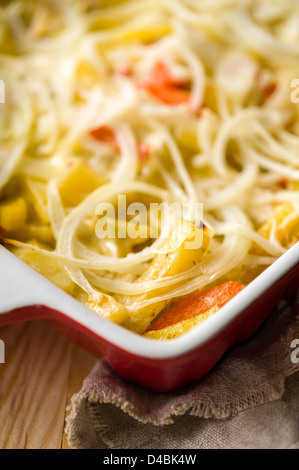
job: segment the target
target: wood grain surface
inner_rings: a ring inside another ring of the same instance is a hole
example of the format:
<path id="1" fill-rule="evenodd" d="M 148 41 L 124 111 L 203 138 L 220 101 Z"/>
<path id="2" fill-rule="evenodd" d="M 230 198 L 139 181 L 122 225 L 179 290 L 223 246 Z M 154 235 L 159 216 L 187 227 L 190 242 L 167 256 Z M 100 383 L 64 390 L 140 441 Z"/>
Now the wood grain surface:
<path id="1" fill-rule="evenodd" d="M 0 449 L 51 449 L 68 448 L 67 440 L 64 432 L 66 408 L 70 402 L 72 395 L 80 390 L 83 380 L 95 364 L 96 358 L 71 343 L 49 323 L 43 319 L 31 322 L 12 325 L 0 328 L 0 338 L 5 344 L 5 363 L 0 365 Z"/>

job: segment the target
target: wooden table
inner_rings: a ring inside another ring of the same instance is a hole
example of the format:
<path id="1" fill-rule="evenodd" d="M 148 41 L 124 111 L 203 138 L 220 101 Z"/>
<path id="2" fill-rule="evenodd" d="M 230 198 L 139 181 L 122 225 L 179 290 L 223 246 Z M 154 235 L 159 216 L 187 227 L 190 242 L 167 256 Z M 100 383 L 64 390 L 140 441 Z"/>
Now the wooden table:
<path id="1" fill-rule="evenodd" d="M 0 328 L 0 338 L 5 342 L 5 364 L 0 364 L 0 449 L 50 449 L 69 448 L 64 430 L 65 426 L 66 407 L 70 404 L 72 395 L 80 390 L 83 380 L 91 370 L 95 362 L 96 358 L 80 348 L 73 345 L 49 323 L 45 320 L 34 321 Z"/>

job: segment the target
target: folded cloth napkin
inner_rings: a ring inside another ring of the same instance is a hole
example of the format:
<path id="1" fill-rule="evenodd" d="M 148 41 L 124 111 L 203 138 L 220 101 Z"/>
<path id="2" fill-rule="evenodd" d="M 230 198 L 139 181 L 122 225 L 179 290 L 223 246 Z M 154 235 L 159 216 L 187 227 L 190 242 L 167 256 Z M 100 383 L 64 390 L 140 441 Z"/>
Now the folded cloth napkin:
<path id="1" fill-rule="evenodd" d="M 79 393 L 73 396 L 67 419 L 66 430 L 70 446 L 74 448 L 97 449 L 170 449 L 233 448 L 299 448 L 299 364 L 296 359 L 299 355 L 291 346 L 293 340 L 299 338 L 299 300 L 289 302 L 281 302 L 251 339 L 230 351 L 206 377 L 197 383 L 171 393 L 155 393 L 125 382 L 103 361 L 98 361 L 92 372 L 85 380 Z"/>

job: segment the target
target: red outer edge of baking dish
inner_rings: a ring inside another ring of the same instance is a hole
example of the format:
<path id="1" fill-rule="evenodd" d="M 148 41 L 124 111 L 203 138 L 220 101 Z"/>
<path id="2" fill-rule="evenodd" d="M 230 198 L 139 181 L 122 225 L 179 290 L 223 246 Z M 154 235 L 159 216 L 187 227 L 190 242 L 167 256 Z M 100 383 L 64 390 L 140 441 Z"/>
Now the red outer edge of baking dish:
<path id="1" fill-rule="evenodd" d="M 203 377 L 212 369 L 224 354 L 235 345 L 249 338 L 259 327 L 270 313 L 272 309 L 283 296 L 288 297 L 296 293 L 299 283 L 299 264 L 297 264 L 247 307 L 243 309 L 235 319 L 213 337 L 191 350 L 177 356 L 163 358 L 149 357 L 137 355 L 114 344 L 92 330 L 61 312 L 42 305 L 29 306 L 16 309 L 6 314 L 0 315 L 0 325 L 4 325 L 41 318 L 48 318 L 53 325 L 74 343 L 88 350 L 98 357 L 103 357 L 120 376 L 130 382 L 151 390 L 159 392 L 166 392 L 174 390 Z"/>

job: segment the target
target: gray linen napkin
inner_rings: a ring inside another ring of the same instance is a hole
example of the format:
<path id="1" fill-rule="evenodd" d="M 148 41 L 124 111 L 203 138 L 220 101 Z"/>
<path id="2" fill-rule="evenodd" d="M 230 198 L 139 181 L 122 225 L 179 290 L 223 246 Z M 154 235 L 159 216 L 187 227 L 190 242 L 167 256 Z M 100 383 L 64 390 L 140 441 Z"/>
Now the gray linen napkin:
<path id="1" fill-rule="evenodd" d="M 299 448 L 299 363 L 295 360 L 299 355 L 291 346 L 291 342 L 299 337 L 299 299 L 289 303 L 281 302 L 255 335 L 248 341 L 229 352 L 207 376 L 197 383 L 171 393 L 159 393 L 151 392 L 125 382 L 103 361 L 98 361 L 92 372 L 85 380 L 79 393 L 73 396 L 67 419 L 66 430 L 70 446 L 74 448 L 99 449 L 180 449 L 221 448 Z"/>

